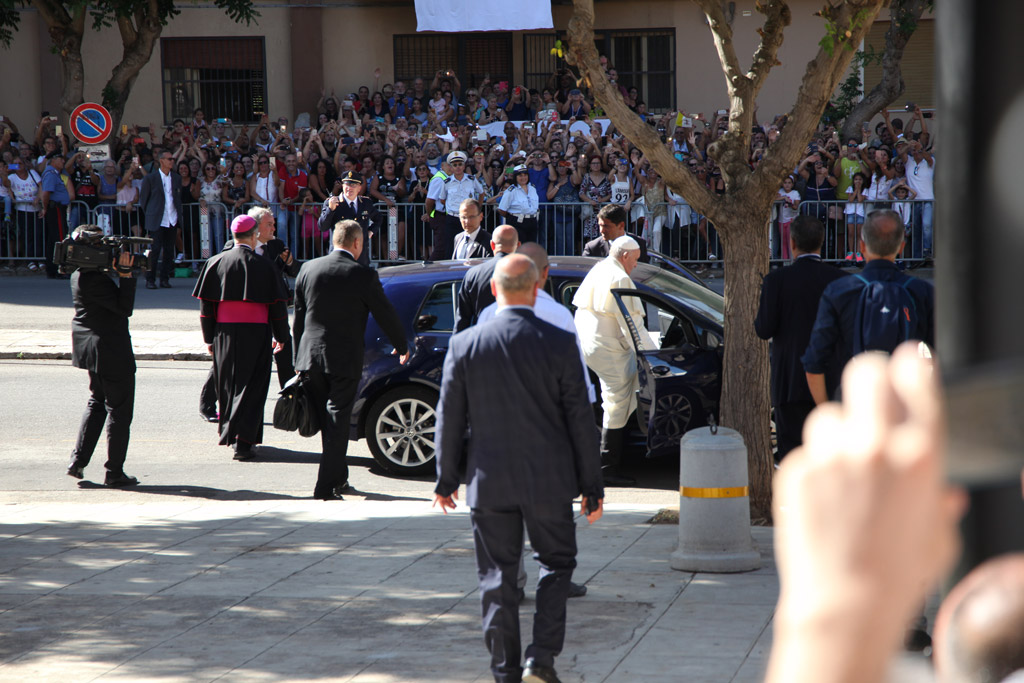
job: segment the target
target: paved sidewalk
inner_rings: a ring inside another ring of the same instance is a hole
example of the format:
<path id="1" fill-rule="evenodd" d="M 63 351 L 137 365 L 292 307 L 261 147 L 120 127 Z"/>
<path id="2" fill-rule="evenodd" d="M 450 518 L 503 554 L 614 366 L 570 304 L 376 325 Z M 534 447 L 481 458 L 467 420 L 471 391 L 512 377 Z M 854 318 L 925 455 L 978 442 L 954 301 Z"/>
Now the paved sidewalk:
<path id="1" fill-rule="evenodd" d="M 147 502 L 144 492 L 124 492 L 125 503 L 10 504 L 0 507 L 0 600 L 5 636 L 0 642 L 0 681 L 250 681 L 321 680 L 378 683 L 491 681 L 482 635 L 469 521 L 464 508 L 446 518 L 422 501 L 350 499 L 342 502 L 262 500 L 242 501 Z M 564 682 L 616 681 L 750 683 L 760 680 L 770 645 L 770 624 L 777 595 L 771 528 L 752 529 L 765 563 L 760 571 L 729 575 L 693 574 L 670 570 L 668 560 L 677 543 L 677 526 L 646 524 L 657 506 L 611 505 L 602 520 L 591 527 L 579 519 L 579 566 L 573 578 L 588 585 L 589 595 L 569 602 L 567 643 L 556 665 Z M 528 642 L 533 602 L 531 589 L 522 609 L 524 642 Z M 536 579 L 536 564 L 526 559 L 532 582 Z"/>
<path id="2" fill-rule="evenodd" d="M 131 332 L 132 346 L 137 360 L 208 360 L 210 357 L 197 324 L 196 329 L 181 331 L 160 331 L 144 330 Z M 65 330 L 22 330 L 0 329 L 0 359 L 71 359 L 71 335 L 70 326 Z"/>

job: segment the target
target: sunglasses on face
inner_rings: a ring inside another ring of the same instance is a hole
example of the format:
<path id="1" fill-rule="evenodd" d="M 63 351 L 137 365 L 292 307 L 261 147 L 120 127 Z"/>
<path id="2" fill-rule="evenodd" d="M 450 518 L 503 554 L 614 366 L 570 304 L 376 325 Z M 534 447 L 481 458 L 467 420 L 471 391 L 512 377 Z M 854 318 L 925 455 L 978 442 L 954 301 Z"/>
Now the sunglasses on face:
<path id="1" fill-rule="evenodd" d="M 262 165 L 269 164 L 269 161 L 264 159 L 258 161 L 259 165 Z"/>

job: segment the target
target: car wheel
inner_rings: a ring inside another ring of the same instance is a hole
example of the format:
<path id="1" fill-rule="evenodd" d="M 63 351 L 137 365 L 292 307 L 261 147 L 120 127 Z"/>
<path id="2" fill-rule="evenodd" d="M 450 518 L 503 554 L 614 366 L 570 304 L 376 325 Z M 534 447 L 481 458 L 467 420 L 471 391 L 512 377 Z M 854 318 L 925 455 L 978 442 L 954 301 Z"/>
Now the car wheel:
<path id="1" fill-rule="evenodd" d="M 389 473 L 408 476 L 426 474 L 435 472 L 435 444 L 437 392 L 425 387 L 411 385 L 389 391 L 376 401 L 368 414 L 366 429 L 368 444 L 374 460 Z"/>
<path id="2" fill-rule="evenodd" d="M 664 395 L 657 399 L 656 415 L 654 427 L 655 435 L 652 441 L 652 451 L 668 448 L 678 450 L 680 438 L 690 429 L 700 424 L 700 420 L 694 421 L 694 413 L 697 408 L 695 398 L 686 393 Z"/>

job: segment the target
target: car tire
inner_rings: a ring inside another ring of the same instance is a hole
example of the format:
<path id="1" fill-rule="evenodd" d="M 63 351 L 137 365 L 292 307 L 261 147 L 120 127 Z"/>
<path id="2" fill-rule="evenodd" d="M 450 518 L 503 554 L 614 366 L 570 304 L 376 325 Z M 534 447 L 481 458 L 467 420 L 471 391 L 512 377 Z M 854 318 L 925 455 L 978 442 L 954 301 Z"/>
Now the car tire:
<path id="1" fill-rule="evenodd" d="M 389 473 L 404 476 L 416 476 L 435 473 L 436 469 L 435 460 L 436 412 L 438 392 L 426 387 L 410 385 L 388 391 L 374 403 L 368 414 L 365 428 L 367 441 L 372 455 L 377 464 Z"/>

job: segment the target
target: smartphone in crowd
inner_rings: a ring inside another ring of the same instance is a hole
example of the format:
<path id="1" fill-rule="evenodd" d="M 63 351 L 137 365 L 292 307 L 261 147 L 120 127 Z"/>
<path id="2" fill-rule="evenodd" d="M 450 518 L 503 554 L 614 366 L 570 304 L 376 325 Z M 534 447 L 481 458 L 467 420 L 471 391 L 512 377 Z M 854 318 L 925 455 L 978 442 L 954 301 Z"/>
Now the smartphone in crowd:
<path id="1" fill-rule="evenodd" d="M 286 133 L 286 127 L 285 125 L 281 125 L 280 127 L 280 131 L 282 134 Z"/>
<path id="2" fill-rule="evenodd" d="M 12 163 L 8 165 L 8 170 L 12 171 L 16 171 L 20 169 L 20 164 L 18 163 Z"/>
<path id="3" fill-rule="evenodd" d="M 59 123 L 55 127 L 55 133 L 58 137 L 62 135 L 62 127 Z"/>
<path id="4" fill-rule="evenodd" d="M 489 138 L 487 131 L 483 129 L 478 129 L 476 133 L 476 140 L 480 142 L 486 142 Z"/>
<path id="5" fill-rule="evenodd" d="M 216 122 L 220 124 L 227 124 L 229 119 L 225 118 L 219 118 L 215 120 L 217 121 Z"/>
<path id="6" fill-rule="evenodd" d="M 128 128 L 127 124 L 122 124 L 121 129 L 121 133 L 122 135 L 126 135 L 128 131 Z"/>
<path id="7" fill-rule="evenodd" d="M 140 165 L 140 161 L 139 156 L 133 156 L 132 159 L 132 163 L 137 166 L 139 166 Z"/>

